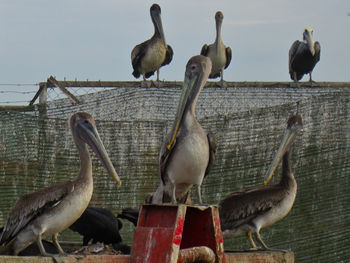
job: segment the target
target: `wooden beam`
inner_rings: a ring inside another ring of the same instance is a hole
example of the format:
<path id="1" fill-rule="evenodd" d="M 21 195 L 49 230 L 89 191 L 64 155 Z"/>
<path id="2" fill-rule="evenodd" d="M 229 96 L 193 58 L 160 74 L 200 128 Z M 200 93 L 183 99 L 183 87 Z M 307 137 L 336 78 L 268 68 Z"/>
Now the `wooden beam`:
<path id="1" fill-rule="evenodd" d="M 22 106 L 24 105 L 19 106 L 15 105 L 10 105 L 4 106 L 6 105 L 0 105 L 0 111 L 17 111 L 22 112 L 33 111 L 35 110 L 35 106 L 33 105 L 26 105 Z"/>
<path id="2" fill-rule="evenodd" d="M 57 81 L 56 79 L 58 85 L 62 87 L 73 87 L 100 88 L 113 88 L 120 87 L 124 88 L 133 87 L 141 87 L 141 81 L 75 81 Z M 227 84 L 228 88 L 242 87 L 251 88 L 289 88 L 292 82 L 272 82 L 251 81 L 229 82 L 228 80 Z M 317 88 L 323 87 L 332 88 L 350 88 L 350 82 L 318 82 L 314 83 L 312 87 Z M 160 88 L 165 87 L 182 87 L 183 81 L 160 81 Z M 217 87 L 219 82 L 211 81 L 207 81 L 206 87 Z M 308 81 L 304 82 L 299 82 L 300 87 L 311 87 Z M 55 87 L 55 85 L 51 83 L 47 83 L 49 87 Z"/>
<path id="3" fill-rule="evenodd" d="M 71 93 L 64 87 L 67 87 L 61 84 L 63 83 L 59 83 L 53 76 L 50 76 L 50 77 L 47 82 L 48 82 L 48 86 L 51 85 L 58 88 L 65 94 L 66 94 L 69 99 L 73 102 L 78 105 L 80 104 L 80 101 Z"/>

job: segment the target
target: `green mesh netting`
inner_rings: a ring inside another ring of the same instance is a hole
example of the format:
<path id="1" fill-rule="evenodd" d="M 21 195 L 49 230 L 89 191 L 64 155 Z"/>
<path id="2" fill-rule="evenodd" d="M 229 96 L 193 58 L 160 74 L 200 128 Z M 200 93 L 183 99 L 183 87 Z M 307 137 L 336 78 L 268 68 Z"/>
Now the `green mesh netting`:
<path id="1" fill-rule="evenodd" d="M 304 126 L 297 138 L 292 151 L 292 165 L 298 185 L 297 197 L 292 211 L 284 220 L 261 232 L 269 247 L 294 250 L 296 262 L 342 262 L 350 258 L 350 106 L 350 86 L 339 88 L 326 87 L 318 88 L 285 88 L 267 87 L 205 88 L 200 95 L 197 106 L 197 117 L 204 128 L 215 133 L 218 144 L 216 163 L 211 172 L 202 185 L 202 195 L 205 203 L 214 204 L 231 192 L 243 188 L 262 184 L 264 175 L 280 143 L 289 115 L 299 113 L 303 119 Z M 20 196 L 48 185 L 75 177 L 79 168 L 79 159 L 68 126 L 67 117 L 78 111 L 87 111 L 94 115 L 100 135 L 123 183 L 119 189 L 96 157 L 92 157 L 95 188 L 91 204 L 108 208 L 117 214 L 123 207 L 139 207 L 147 194 L 155 190 L 159 182 L 158 167 L 159 147 L 172 124 L 181 90 L 179 87 L 152 88 L 124 87 L 78 96 L 83 103 L 77 106 L 67 99 L 52 100 L 44 107 L 36 105 L 35 111 L 25 113 L 0 111 L 0 225 L 4 224 L 9 209 Z M 245 249 L 250 247 L 246 237 L 232 239 L 225 239 L 225 249 Z M 133 226 L 124 221 L 122 235 L 127 244 L 132 242 Z M 82 238 L 69 230 L 62 233 L 60 240 L 77 241 Z M 196 202 L 196 194 L 191 195 Z M 274 180 L 280 180 L 277 175 Z"/>

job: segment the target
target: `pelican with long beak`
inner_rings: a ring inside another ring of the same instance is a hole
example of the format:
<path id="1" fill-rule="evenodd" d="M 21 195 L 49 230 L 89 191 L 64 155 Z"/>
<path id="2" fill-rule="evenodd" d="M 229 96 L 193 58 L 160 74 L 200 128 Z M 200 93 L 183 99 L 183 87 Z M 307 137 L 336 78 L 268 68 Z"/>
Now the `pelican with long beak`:
<path id="1" fill-rule="evenodd" d="M 205 84 L 209 75 L 211 68 L 211 62 L 209 58 L 199 55 L 191 58 L 187 63 L 182 92 L 173 126 L 164 143 L 161 148 L 159 157 L 161 181 L 160 185 L 157 190 L 152 199 L 152 203 L 162 203 L 167 202 L 178 203 L 176 202 L 186 203 L 188 192 L 193 185 L 197 185 L 198 201 L 202 204 L 201 191 L 201 186 L 203 179 L 209 172 L 215 160 L 216 145 L 215 136 L 211 133 L 206 133 L 197 120 L 195 114 L 195 108 L 199 95 Z"/>
<path id="2" fill-rule="evenodd" d="M 287 127 L 281 144 L 265 176 L 265 185 L 242 190 L 232 193 L 223 199 L 219 205 L 219 211 L 221 222 L 221 226 L 224 236 L 229 237 L 234 237 L 246 233 L 253 250 L 259 249 L 256 245 L 252 237 L 255 232 L 257 240 L 264 249 L 269 249 L 263 241 L 260 235 L 260 230 L 270 226 L 284 218 L 291 210 L 295 200 L 297 189 L 297 184 L 292 171 L 290 163 L 290 151 L 298 131 L 302 126 L 302 119 L 298 114 L 290 117 L 287 123 Z M 266 185 L 271 179 L 279 164 L 282 158 L 282 177 L 279 183 L 271 186 Z"/>
<path id="3" fill-rule="evenodd" d="M 122 184 L 105 149 L 97 131 L 93 117 L 87 113 L 80 112 L 73 115 L 70 119 L 70 126 L 75 144 L 76 144 L 80 157 L 80 171 L 75 179 L 60 183 L 23 196 L 17 201 L 10 211 L 3 231 L 0 240 L 0 253 L 16 255 L 32 243 L 36 242 L 43 256 L 47 255 L 42 243 L 42 236 L 52 236 L 53 242 L 61 255 L 65 254 L 59 243 L 57 238 L 58 233 L 66 229 L 76 221 L 81 216 L 88 205 L 92 196 L 93 190 L 92 163 L 87 145 L 89 145 L 99 158 L 108 172 L 118 184 Z"/>
<path id="4" fill-rule="evenodd" d="M 296 84 L 302 78 L 304 74 L 309 74 L 309 81 L 312 86 L 312 77 L 312 72 L 315 66 L 320 59 L 320 45 L 318 41 L 314 42 L 312 36 L 313 38 L 313 29 L 310 27 L 306 27 L 303 33 L 303 42 L 296 40 L 292 45 L 289 51 L 289 73 L 291 78 Z"/>
<path id="5" fill-rule="evenodd" d="M 205 44 L 202 48 L 200 54 L 206 56 L 210 58 L 212 62 L 212 69 L 209 78 L 214 78 L 221 77 L 220 83 L 221 87 L 227 86 L 223 79 L 223 74 L 224 70 L 228 67 L 231 61 L 232 55 L 232 51 L 230 47 L 226 47 L 223 43 L 221 35 L 221 29 L 224 16 L 222 12 L 218 11 L 215 16 L 216 26 L 216 38 L 214 43 L 209 45 Z"/>
<path id="6" fill-rule="evenodd" d="M 146 81 L 146 79 L 153 75 L 156 70 L 157 72 L 157 81 L 159 84 L 159 69 L 163 66 L 169 64 L 172 60 L 173 55 L 173 51 L 170 45 L 167 45 L 163 29 L 161 18 L 161 9 L 159 5 L 153 4 L 150 9 L 150 13 L 152 21 L 154 25 L 154 34 L 152 38 L 134 47 L 131 53 L 131 57 L 133 69 L 134 70 L 132 74 L 135 78 L 139 78 L 142 74 L 144 83 L 145 83 L 149 86 Z"/>

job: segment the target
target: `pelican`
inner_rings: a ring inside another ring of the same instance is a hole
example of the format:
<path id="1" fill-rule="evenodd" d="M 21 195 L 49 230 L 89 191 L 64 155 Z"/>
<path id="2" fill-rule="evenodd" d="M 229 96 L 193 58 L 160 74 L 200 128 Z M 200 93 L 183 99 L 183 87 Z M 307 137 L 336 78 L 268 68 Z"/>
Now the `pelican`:
<path id="1" fill-rule="evenodd" d="M 114 168 L 103 145 L 98 133 L 92 116 L 87 113 L 80 112 L 73 115 L 70 119 L 70 126 L 74 140 L 80 156 L 80 171 L 75 179 L 60 183 L 23 196 L 17 201 L 10 211 L 3 231 L 0 240 L 0 251 L 4 254 L 12 254 L 16 255 L 32 243 L 36 242 L 39 248 L 41 255 L 46 256 L 47 254 L 43 246 L 42 241 L 42 236 L 51 236 L 54 244 L 61 255 L 65 254 L 57 239 L 58 233 L 66 229 L 80 217 L 89 204 L 93 190 L 92 163 L 87 145 L 89 145 L 99 158 L 107 170 L 118 184 L 122 184 Z"/>
<path id="2" fill-rule="evenodd" d="M 302 78 L 304 74 L 309 74 L 309 81 L 312 86 L 312 72 L 316 64 L 320 59 L 320 45 L 318 41 L 314 42 L 312 38 L 313 34 L 313 29 L 310 27 L 306 27 L 303 33 L 303 38 L 304 42 L 297 40 L 293 43 L 289 51 L 289 73 L 292 80 L 296 83 Z"/>
<path id="3" fill-rule="evenodd" d="M 205 44 L 202 48 L 200 54 L 206 56 L 210 58 L 212 62 L 212 68 L 210 73 L 209 78 L 216 78 L 221 76 L 221 80 L 220 83 L 221 87 L 226 86 L 223 79 L 223 74 L 224 70 L 228 67 L 231 61 L 232 56 L 232 52 L 230 47 L 226 47 L 223 43 L 221 36 L 221 28 L 223 20 L 223 13 L 219 11 L 215 14 L 216 28 L 216 38 L 214 43 L 209 45 Z"/>
<path id="4" fill-rule="evenodd" d="M 135 78 L 139 78 L 141 74 L 143 76 L 143 80 L 146 84 L 146 79 L 153 75 L 156 70 L 157 72 L 157 82 L 159 82 L 159 69 L 160 67 L 168 64 L 172 61 L 173 53 L 171 46 L 166 44 L 166 42 L 161 19 L 161 9 L 159 5 L 153 4 L 150 9 L 150 13 L 154 27 L 154 35 L 148 40 L 134 47 L 131 53 L 132 66 L 134 70 L 132 74 Z"/>
<path id="5" fill-rule="evenodd" d="M 219 204 L 219 212 L 221 220 L 221 226 L 224 236 L 233 237 L 243 234 L 247 234 L 248 238 L 253 250 L 258 249 L 252 237 L 255 232 L 258 241 L 264 249 L 269 249 L 263 241 L 260 235 L 260 230 L 269 226 L 283 219 L 289 212 L 293 206 L 297 190 L 297 184 L 292 172 L 289 154 L 298 130 L 302 128 L 302 120 L 300 116 L 294 115 L 289 118 L 284 136 L 281 144 L 273 160 L 265 177 L 265 185 L 269 182 L 278 165 L 282 158 L 282 177 L 279 183 L 271 186 L 259 186 L 232 193 L 223 199 Z"/>
<path id="6" fill-rule="evenodd" d="M 177 203 L 177 201 L 186 202 L 187 198 L 188 192 L 193 185 L 197 185 L 197 191 L 199 203 L 202 203 L 201 194 L 201 186 L 204 176 L 208 174 L 211 167 L 214 161 L 216 148 L 215 137 L 212 133 L 205 132 L 197 120 L 195 114 L 195 109 L 198 97 L 205 84 L 211 69 L 211 63 L 210 59 L 204 56 L 199 55 L 191 58 L 187 63 L 183 87 L 174 123 L 171 131 L 168 135 L 160 151 L 159 161 L 160 165 L 161 183 L 152 199 L 152 203 L 159 203 L 168 202 Z M 164 200 L 168 198 L 171 200 Z"/>

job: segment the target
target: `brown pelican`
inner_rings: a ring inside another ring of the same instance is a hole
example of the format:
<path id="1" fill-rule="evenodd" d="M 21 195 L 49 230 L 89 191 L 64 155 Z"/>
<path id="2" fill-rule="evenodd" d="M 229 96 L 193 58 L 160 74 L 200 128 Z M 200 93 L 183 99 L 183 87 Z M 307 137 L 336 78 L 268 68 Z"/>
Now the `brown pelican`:
<path id="1" fill-rule="evenodd" d="M 156 70 L 157 72 L 157 82 L 159 82 L 159 69 L 160 67 L 168 64 L 172 61 L 173 53 L 171 46 L 167 45 L 166 42 L 161 19 L 161 10 L 159 5 L 153 4 L 150 9 L 150 13 L 155 30 L 152 38 L 134 47 L 131 53 L 132 66 L 134 70 L 132 74 L 135 78 L 139 78 L 141 74 L 145 83 L 147 78 L 153 75 Z"/>
<path id="2" fill-rule="evenodd" d="M 278 184 L 269 186 L 260 186 L 247 189 L 232 193 L 222 200 L 219 205 L 219 210 L 221 221 L 221 225 L 224 236 L 237 236 L 246 233 L 253 249 L 258 249 L 253 240 L 252 236 L 255 232 L 257 239 L 264 249 L 268 249 L 260 235 L 260 230 L 273 224 L 284 218 L 289 212 L 293 206 L 297 190 L 297 184 L 292 172 L 290 164 L 290 151 L 298 130 L 302 128 L 302 120 L 300 116 L 296 115 L 289 118 L 286 130 L 282 142 L 268 171 L 265 177 L 265 185 L 269 182 L 278 165 L 282 158 L 282 178 Z"/>
<path id="3" fill-rule="evenodd" d="M 221 28 L 223 20 L 223 16 L 222 12 L 218 11 L 215 16 L 216 26 L 216 38 L 214 43 L 208 46 L 207 44 L 203 45 L 202 49 L 200 54 L 206 56 L 210 58 L 212 62 L 212 69 L 209 78 L 216 78 L 221 76 L 221 80 L 220 84 L 223 88 L 225 85 L 223 78 L 223 74 L 224 70 L 228 67 L 231 61 L 232 56 L 232 52 L 230 47 L 225 47 L 222 40 L 221 35 Z"/>
<path id="4" fill-rule="evenodd" d="M 0 249 L 1 253 L 18 255 L 19 252 L 24 249 L 32 243 L 36 242 L 42 255 L 47 255 L 42 243 L 42 237 L 51 235 L 53 242 L 61 254 L 65 254 L 60 246 L 57 237 L 58 233 L 66 229 L 80 217 L 89 204 L 93 191 L 92 162 L 87 145 L 89 145 L 96 154 L 117 183 L 120 184 L 120 180 L 112 164 L 97 132 L 94 121 L 91 115 L 87 113 L 80 112 L 73 115 L 70 119 L 70 125 L 74 141 L 77 147 L 80 157 L 80 170 L 77 177 L 73 180 L 60 183 L 23 196 L 18 200 L 9 213 L 8 218 L 1 236 L 0 242 L 3 246 Z"/>
<path id="5" fill-rule="evenodd" d="M 318 61 L 320 60 L 320 46 L 319 42 L 313 42 L 312 35 L 313 35 L 313 31 L 311 27 L 306 27 L 303 33 L 303 38 L 304 42 L 297 40 L 293 43 L 289 51 L 289 73 L 292 80 L 296 83 L 302 78 L 304 74 L 309 74 L 309 80 L 312 85 L 312 76 L 311 76 L 313 69 Z"/>
<path id="6" fill-rule="evenodd" d="M 205 132 L 195 117 L 195 108 L 199 95 L 205 84 L 211 69 L 211 63 L 210 59 L 200 55 L 191 58 L 187 63 L 182 92 L 177 111 L 175 120 L 172 129 L 161 148 L 159 158 L 161 179 L 161 183 L 153 197 L 152 203 L 157 203 L 170 202 L 174 203 L 179 202 L 186 202 L 187 198 L 188 192 L 193 185 L 197 185 L 197 190 L 199 203 L 202 203 L 200 188 L 204 177 L 209 171 L 215 158 L 215 153 L 216 149 L 215 138 L 213 134 Z"/>

